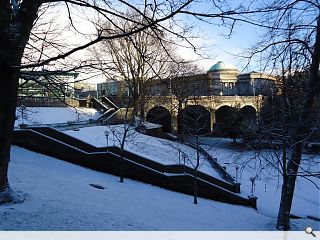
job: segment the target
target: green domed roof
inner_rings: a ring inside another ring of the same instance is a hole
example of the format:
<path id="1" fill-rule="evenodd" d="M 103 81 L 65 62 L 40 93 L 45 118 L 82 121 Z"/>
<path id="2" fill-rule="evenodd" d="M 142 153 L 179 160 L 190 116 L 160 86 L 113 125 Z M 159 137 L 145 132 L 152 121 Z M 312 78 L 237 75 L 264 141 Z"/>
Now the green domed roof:
<path id="1" fill-rule="evenodd" d="M 222 62 L 224 61 L 220 61 L 218 62 L 211 67 L 208 71 L 208 72 L 212 72 L 224 70 L 229 70 L 238 71 L 238 70 L 233 64 Z"/>

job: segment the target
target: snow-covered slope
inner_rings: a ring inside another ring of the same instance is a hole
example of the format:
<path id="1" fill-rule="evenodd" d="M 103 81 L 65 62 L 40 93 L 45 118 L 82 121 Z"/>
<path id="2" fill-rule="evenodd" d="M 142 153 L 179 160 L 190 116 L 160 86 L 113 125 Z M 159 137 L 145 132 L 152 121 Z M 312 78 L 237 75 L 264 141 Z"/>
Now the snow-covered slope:
<path id="1" fill-rule="evenodd" d="M 196 163 L 196 150 L 183 144 L 149 136 L 140 133 L 130 128 L 125 143 L 125 149 L 152 160 L 166 165 L 185 164 L 193 168 Z M 77 131 L 69 130 L 63 132 L 67 134 L 98 147 L 114 146 L 112 145 L 120 146 L 124 130 L 123 125 L 113 125 L 111 126 L 98 126 L 81 128 Z M 210 175 L 223 180 L 221 177 L 201 155 L 200 160 L 200 165 L 199 170 Z M 108 143 L 106 137 L 106 133 L 108 133 Z M 182 158 L 184 154 L 186 158 Z"/>
<path id="2" fill-rule="evenodd" d="M 96 119 L 101 115 L 95 109 L 91 108 L 82 108 L 60 107 L 28 107 L 24 109 L 18 107 L 16 111 L 16 115 L 17 119 L 14 126 L 19 126 L 19 124 L 25 124 L 32 125 L 41 124 L 64 123 L 71 121 L 75 122 L 80 121 L 92 119 Z"/>
<path id="3" fill-rule="evenodd" d="M 260 213 L 273 218 L 277 217 L 280 202 L 281 184 L 281 177 L 271 167 L 260 172 L 259 165 L 260 157 L 262 156 L 267 159 L 271 157 L 270 151 L 261 151 L 259 154 L 253 151 L 232 149 L 229 143 L 233 140 L 227 139 L 220 139 L 208 138 L 203 146 L 212 156 L 217 158 L 221 165 L 225 165 L 229 173 L 241 183 L 241 194 L 245 197 L 251 194 L 251 186 L 250 177 L 256 177 L 253 194 L 258 197 L 257 206 Z M 126 141 L 126 149 L 133 152 L 164 164 L 178 164 L 179 158 L 178 148 L 189 156 L 187 163 L 191 168 L 195 161 L 196 153 L 194 149 L 179 143 L 147 136 L 133 131 L 132 130 Z M 299 177 L 296 184 L 295 194 L 292 207 L 292 214 L 306 218 L 309 215 L 320 217 L 320 200 L 319 191 L 314 184 L 307 180 Z M 82 128 L 78 131 L 69 130 L 64 132 L 66 133 L 87 142 L 99 147 L 107 146 L 105 132 L 109 132 L 108 139 L 109 146 L 114 144 L 120 146 L 116 136 L 114 143 L 112 130 L 121 140 L 124 126 L 118 125 L 115 126 L 99 126 Z M 320 156 L 311 156 L 305 155 L 302 164 L 305 168 L 312 168 L 316 171 L 320 166 Z M 201 163 L 200 170 L 218 178 L 220 177 L 215 170 L 211 167 L 207 161 L 202 158 Z M 313 178 L 314 183 L 320 186 L 320 179 Z M 237 165 L 239 167 L 237 175 L 235 168 Z M 308 161 L 312 157 L 314 161 Z M 320 227 L 319 221 L 316 225 Z M 180 164 L 182 160 L 180 156 Z"/>
<path id="4" fill-rule="evenodd" d="M 117 177 L 83 168 L 14 146 L 12 150 L 12 159 L 9 177 L 13 188 L 26 198 L 22 204 L 0 206 L 0 230 L 7 230 L 274 230 L 275 219 L 260 214 L 251 208 L 221 203 L 200 198 L 198 205 L 194 205 L 190 196 L 166 190 L 153 186 L 126 179 L 124 183 L 120 183 Z M 314 225 L 314 221 L 302 219 L 293 221 L 295 229 L 303 230 L 308 225 Z M 99 184 L 106 189 L 96 189 L 88 184 Z"/>
<path id="5" fill-rule="evenodd" d="M 236 149 L 232 148 L 232 140 L 229 139 L 207 138 L 202 139 L 203 146 L 211 155 L 217 158 L 220 164 L 226 166 L 228 172 L 234 176 L 238 175 L 237 180 L 241 183 L 241 188 L 243 193 L 250 194 L 251 190 L 251 186 L 250 177 L 255 177 L 254 195 L 258 196 L 258 210 L 267 216 L 277 217 L 279 208 L 282 183 L 282 176 L 270 165 L 265 164 L 269 161 L 274 162 L 277 154 L 281 155 L 273 150 L 269 150 L 265 149 L 258 152 L 251 150 Z M 320 186 L 320 179 L 316 177 L 308 177 L 308 179 L 301 177 L 297 177 L 291 213 L 297 216 L 306 217 L 309 215 L 320 217 L 320 194 L 317 186 Z M 320 156 L 303 154 L 300 169 L 311 169 L 315 172 L 320 170 Z M 238 167 L 238 174 L 236 172 L 236 167 Z M 320 221 L 318 225 L 320 228 Z"/>

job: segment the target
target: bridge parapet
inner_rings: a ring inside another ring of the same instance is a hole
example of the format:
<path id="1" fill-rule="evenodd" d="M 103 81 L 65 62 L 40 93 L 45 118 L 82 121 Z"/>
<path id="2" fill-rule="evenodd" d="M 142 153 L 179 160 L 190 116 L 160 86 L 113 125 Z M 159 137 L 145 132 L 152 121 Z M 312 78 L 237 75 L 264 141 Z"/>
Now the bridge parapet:
<path id="1" fill-rule="evenodd" d="M 260 96 L 199 96 L 192 98 L 191 96 L 188 100 L 188 105 L 199 105 L 204 107 L 213 112 L 222 106 L 239 107 L 241 108 L 245 106 L 250 106 L 254 107 L 258 111 L 259 111 L 263 101 L 263 96 L 259 95 Z M 149 98 L 149 99 L 146 105 L 146 113 L 152 108 L 156 106 L 161 106 L 166 107 L 168 111 L 177 113 L 177 107 L 179 103 L 177 98 L 174 96 L 153 96 Z"/>
<path id="2" fill-rule="evenodd" d="M 256 111 L 259 111 L 261 107 L 263 100 L 263 96 L 259 96 L 261 95 L 257 96 L 216 96 L 216 101 L 215 110 L 223 106 L 237 107 L 242 108 L 246 106 L 250 106 L 254 107 Z"/>

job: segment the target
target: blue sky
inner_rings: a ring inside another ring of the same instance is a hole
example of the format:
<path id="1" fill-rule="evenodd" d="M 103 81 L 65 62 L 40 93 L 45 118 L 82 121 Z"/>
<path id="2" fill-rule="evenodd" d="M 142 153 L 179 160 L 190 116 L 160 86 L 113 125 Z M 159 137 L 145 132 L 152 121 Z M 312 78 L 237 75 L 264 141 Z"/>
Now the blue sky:
<path id="1" fill-rule="evenodd" d="M 229 29 L 218 25 L 221 21 L 216 19 L 214 24 L 205 23 L 190 16 L 180 16 L 178 18 L 186 23 L 194 25 L 194 34 L 198 35 L 199 38 L 191 40 L 197 47 L 206 46 L 204 50 L 205 54 L 208 59 L 203 59 L 198 62 L 199 67 L 206 71 L 218 61 L 223 61 L 231 63 L 238 67 L 239 70 L 244 72 L 253 71 L 257 71 L 261 70 L 255 65 L 248 69 L 244 69 L 245 61 L 233 55 L 242 53 L 247 48 L 258 40 L 256 29 L 248 24 L 237 24 L 230 39 L 223 36 L 229 33 Z M 87 22 L 81 17 L 86 16 L 80 14 L 75 11 L 75 14 L 79 14 L 78 16 L 74 16 L 74 21 L 84 22 L 84 24 L 77 24 L 77 30 L 84 32 L 95 32 L 95 27 Z M 199 56 L 195 55 L 191 49 L 179 49 L 179 54 L 188 59 L 193 58 L 191 59 L 199 58 Z M 209 0 L 207 4 L 200 0 L 201 3 L 197 3 L 191 8 L 195 11 L 206 11 L 210 9 L 209 4 Z M 75 45 L 87 40 L 80 36 L 76 38 L 72 37 L 65 33 L 64 37 L 70 38 Z M 81 51 L 74 56 L 82 56 L 83 52 Z M 60 21 L 67 22 L 66 18 L 67 14 L 65 13 L 65 18 Z M 235 1 L 234 2 L 239 3 L 239 1 Z"/>
<path id="2" fill-rule="evenodd" d="M 194 32 L 199 35 L 199 39 L 192 42 L 199 46 L 206 45 L 208 48 L 206 52 L 211 59 L 208 59 L 199 61 L 199 65 L 206 70 L 218 61 L 225 61 L 236 65 L 240 71 L 248 72 L 249 71 L 259 71 L 259 65 L 255 63 L 250 64 L 249 68 L 245 69 L 245 60 L 235 56 L 241 54 L 248 48 L 259 41 L 259 33 L 257 27 L 251 26 L 253 25 L 238 22 L 233 30 L 233 33 L 230 38 L 226 37 L 229 32 L 229 28 L 217 25 L 218 24 L 211 24 L 202 22 L 191 17 L 183 18 L 195 26 Z M 203 3 L 197 3 L 196 7 L 196 11 L 209 11 L 209 2 L 207 5 Z M 182 51 L 182 56 L 189 57 L 192 55 L 192 51 L 187 51 Z M 214 23 L 221 23 L 221 21 L 217 19 Z M 234 4 L 237 4 L 241 1 L 233 1 Z"/>

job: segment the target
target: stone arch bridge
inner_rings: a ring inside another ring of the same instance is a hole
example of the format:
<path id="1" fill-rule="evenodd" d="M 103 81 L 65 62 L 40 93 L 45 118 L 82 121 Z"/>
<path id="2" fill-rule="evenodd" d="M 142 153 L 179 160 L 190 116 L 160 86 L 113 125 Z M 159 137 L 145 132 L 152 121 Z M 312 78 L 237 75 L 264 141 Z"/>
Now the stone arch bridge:
<path id="1" fill-rule="evenodd" d="M 179 104 L 178 99 L 174 96 L 153 96 L 147 100 L 145 107 L 146 120 L 150 122 L 162 124 L 164 132 L 182 132 L 185 126 L 197 125 L 198 133 L 208 133 L 212 132 L 214 128 L 230 117 L 235 109 L 240 112 L 242 119 L 252 122 L 257 122 L 263 101 L 263 96 L 259 95 L 260 96 L 200 96 L 193 99 L 189 99 L 185 105 L 185 103 Z"/>

